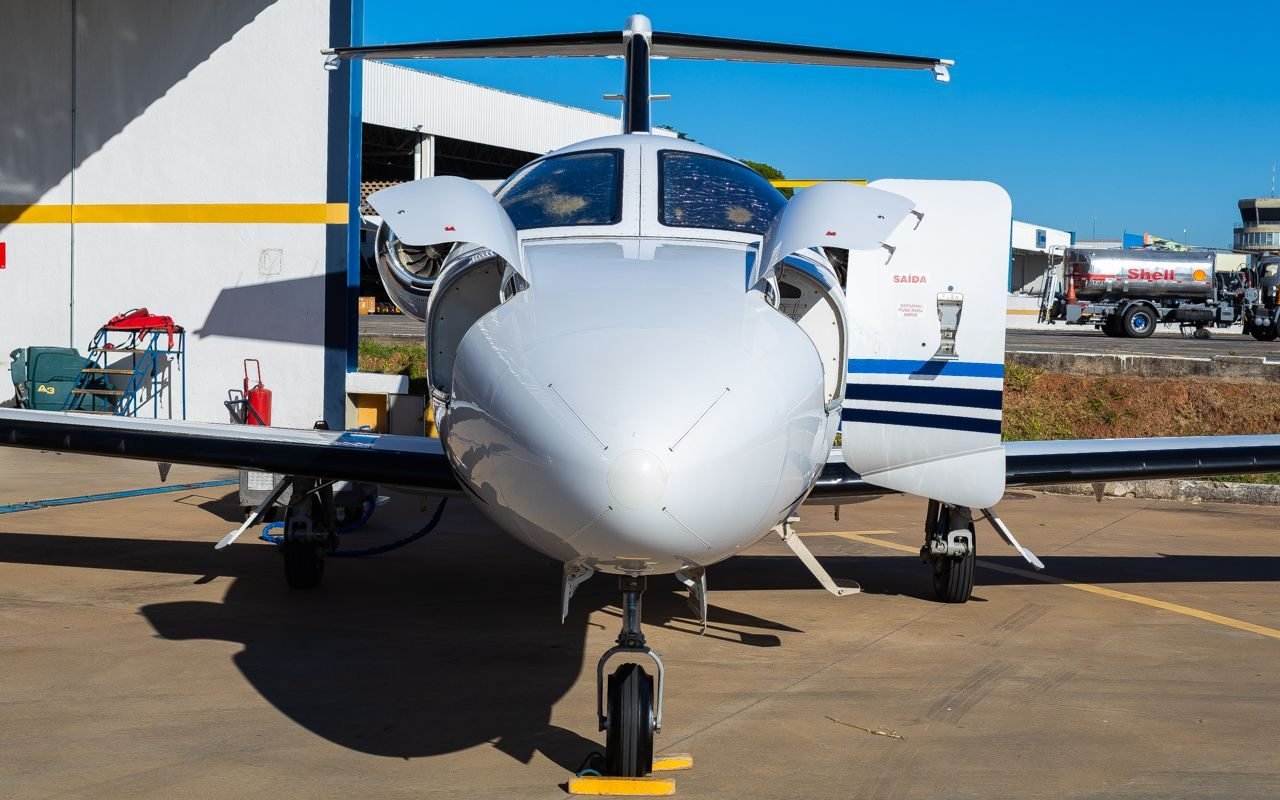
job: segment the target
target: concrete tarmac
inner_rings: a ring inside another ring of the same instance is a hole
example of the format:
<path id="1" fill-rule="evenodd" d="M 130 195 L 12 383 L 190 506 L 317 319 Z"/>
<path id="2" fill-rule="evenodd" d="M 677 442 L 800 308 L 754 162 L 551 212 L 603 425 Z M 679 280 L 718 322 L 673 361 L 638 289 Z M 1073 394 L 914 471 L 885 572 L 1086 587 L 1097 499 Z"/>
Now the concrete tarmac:
<path id="1" fill-rule="evenodd" d="M 674 775 L 684 798 L 981 798 L 1002 797 L 1263 798 L 1280 796 L 1280 670 L 1280 528 L 1274 508 L 1064 497 L 1017 492 L 1000 505 L 1007 524 L 1047 562 L 1047 575 L 1036 575 L 984 526 L 979 529 L 980 571 L 973 601 L 954 607 L 933 602 L 928 572 L 910 552 L 919 545 L 923 501 L 897 496 L 844 507 L 838 523 L 827 508 L 806 508 L 799 529 L 833 575 L 861 582 L 865 593 L 839 600 L 825 593 L 783 545 L 771 539 L 710 570 L 710 626 L 701 637 L 674 579 L 652 578 L 643 609 L 649 642 L 665 658 L 669 679 L 660 751 L 693 753 L 695 768 Z M 237 523 L 239 511 L 229 486 L 0 514 L 0 785 L 4 798 L 558 798 L 569 775 L 603 740 L 594 719 L 594 664 L 619 627 L 615 581 L 599 575 L 580 588 L 564 626 L 558 620 L 559 566 L 509 540 L 461 499 L 451 500 L 438 531 L 402 550 L 378 558 L 329 560 L 325 585 L 314 593 L 287 590 L 274 548 L 250 537 L 219 553 L 211 545 Z M 0 503 L 159 485 L 151 465 L 0 449 Z M 350 544 L 394 538 L 426 521 L 417 499 L 397 495 Z M 215 471 L 175 467 L 171 482 L 227 477 Z"/>

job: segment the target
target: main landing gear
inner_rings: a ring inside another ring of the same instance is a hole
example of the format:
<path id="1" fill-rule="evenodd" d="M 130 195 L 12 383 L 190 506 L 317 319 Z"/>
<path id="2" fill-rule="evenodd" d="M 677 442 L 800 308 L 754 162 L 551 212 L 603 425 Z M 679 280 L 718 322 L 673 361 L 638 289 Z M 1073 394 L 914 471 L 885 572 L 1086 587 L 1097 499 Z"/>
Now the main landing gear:
<path id="1" fill-rule="evenodd" d="M 964 603 L 970 599 L 973 587 L 976 556 L 976 537 L 971 511 L 967 507 L 947 505 L 930 499 L 925 524 L 925 542 L 920 551 L 921 560 L 933 567 L 933 586 L 938 600 L 948 603 Z"/>
<path id="2" fill-rule="evenodd" d="M 332 482 L 320 482 L 314 479 L 294 477 L 292 481 L 293 490 L 285 516 L 281 551 L 283 558 L 286 581 L 293 589 L 308 589 L 317 587 L 323 578 L 325 557 L 337 544 L 333 486 Z"/>
<path id="3" fill-rule="evenodd" d="M 641 598 L 646 585 L 645 577 L 621 576 L 619 586 L 623 594 L 623 619 L 616 645 L 602 655 L 597 665 L 597 707 L 600 729 L 606 732 L 605 774 L 614 777 L 641 777 L 649 775 L 653 767 L 654 735 L 661 730 L 662 714 L 662 694 L 665 682 L 664 666 L 658 655 L 647 646 L 641 627 Z M 640 664 L 630 661 L 621 665 L 608 677 L 607 687 L 604 678 L 605 665 L 614 655 L 646 656 L 656 664 L 656 681 Z"/>

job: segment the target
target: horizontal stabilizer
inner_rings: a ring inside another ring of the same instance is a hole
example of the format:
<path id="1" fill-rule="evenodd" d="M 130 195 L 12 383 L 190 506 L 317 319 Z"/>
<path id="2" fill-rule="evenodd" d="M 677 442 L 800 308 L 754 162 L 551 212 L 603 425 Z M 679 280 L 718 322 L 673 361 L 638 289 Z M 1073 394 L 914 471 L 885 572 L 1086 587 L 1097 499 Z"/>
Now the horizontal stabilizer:
<path id="1" fill-rule="evenodd" d="M 651 58 L 691 60 L 721 60 L 741 62 L 922 70 L 931 70 L 940 81 L 949 80 L 948 69 L 954 62 L 944 59 L 698 35 L 653 31 L 651 35 Z M 617 57 L 623 54 L 627 34 L 623 31 L 590 32 L 332 48 L 322 52 L 343 59 L 442 59 L 584 57 Z"/>

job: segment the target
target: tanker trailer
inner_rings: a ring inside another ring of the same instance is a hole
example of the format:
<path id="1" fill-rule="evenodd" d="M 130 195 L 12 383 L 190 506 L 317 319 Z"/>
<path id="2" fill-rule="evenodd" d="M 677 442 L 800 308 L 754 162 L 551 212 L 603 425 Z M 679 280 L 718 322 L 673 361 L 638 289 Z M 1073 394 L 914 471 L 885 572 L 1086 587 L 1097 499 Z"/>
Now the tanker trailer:
<path id="1" fill-rule="evenodd" d="M 1208 338 L 1210 327 L 1226 327 L 1238 320 L 1239 303 L 1236 297 L 1220 288 L 1215 278 L 1214 253 L 1153 250 L 1117 250 L 1068 248 L 1064 257 L 1064 284 L 1066 288 L 1063 316 L 1067 324 L 1093 325 L 1109 336 L 1144 338 L 1152 334 L 1157 324 L 1175 324 L 1194 328 L 1196 338 Z"/>

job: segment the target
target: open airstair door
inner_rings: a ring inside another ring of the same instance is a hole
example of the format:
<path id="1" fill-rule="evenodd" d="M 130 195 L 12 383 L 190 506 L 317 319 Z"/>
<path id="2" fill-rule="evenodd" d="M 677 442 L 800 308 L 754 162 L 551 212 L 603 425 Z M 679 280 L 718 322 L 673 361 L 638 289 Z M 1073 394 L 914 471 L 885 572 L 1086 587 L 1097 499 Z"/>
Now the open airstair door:
<path id="1" fill-rule="evenodd" d="M 1004 493 L 1005 457 L 1001 436 L 1006 291 L 1010 259 L 1011 201 L 1002 187 L 982 182 L 879 180 L 870 186 L 909 198 L 915 207 L 876 250 L 850 250 L 845 304 L 849 322 L 847 383 L 842 420 L 842 453 L 847 464 L 871 484 L 963 506 L 986 508 L 993 506 Z"/>

